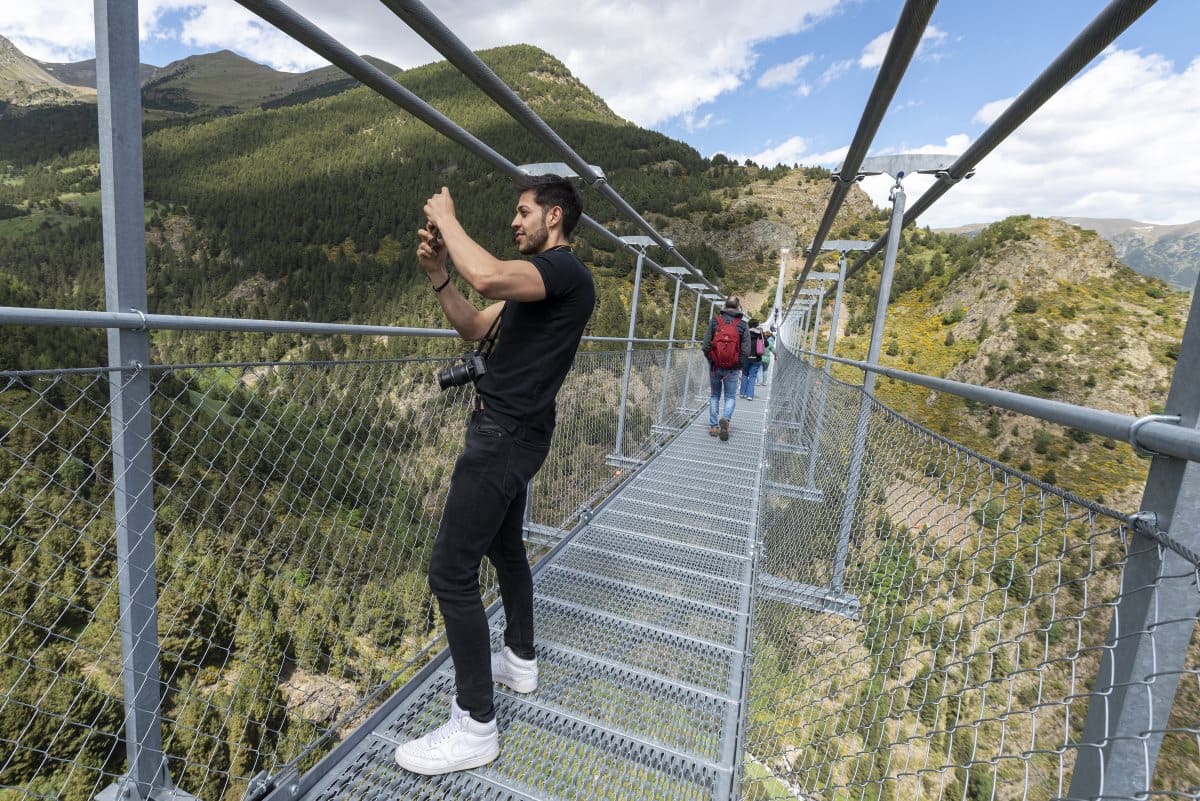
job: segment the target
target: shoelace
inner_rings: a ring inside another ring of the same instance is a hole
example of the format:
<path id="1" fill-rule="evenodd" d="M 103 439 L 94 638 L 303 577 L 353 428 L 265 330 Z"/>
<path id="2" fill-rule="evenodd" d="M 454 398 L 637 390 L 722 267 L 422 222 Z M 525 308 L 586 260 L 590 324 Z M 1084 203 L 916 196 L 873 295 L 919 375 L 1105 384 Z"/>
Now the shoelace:
<path id="1" fill-rule="evenodd" d="M 448 739 L 462 729 L 459 719 L 452 718 L 441 726 L 426 735 L 426 741 L 429 746 L 435 746 Z"/>

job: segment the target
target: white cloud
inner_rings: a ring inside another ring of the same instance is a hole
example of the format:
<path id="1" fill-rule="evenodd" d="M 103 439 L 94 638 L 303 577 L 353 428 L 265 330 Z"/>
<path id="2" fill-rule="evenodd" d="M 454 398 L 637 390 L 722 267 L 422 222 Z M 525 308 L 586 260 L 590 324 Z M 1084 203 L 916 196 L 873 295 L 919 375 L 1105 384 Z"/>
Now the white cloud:
<path id="1" fill-rule="evenodd" d="M 300 72 L 323 66 L 328 63 L 305 47 L 240 6 L 219 7 L 214 3 L 190 13 L 183 24 L 178 38 L 187 45 L 204 50 L 229 49 L 245 54 L 253 54 L 251 58 L 283 71 Z"/>
<path id="2" fill-rule="evenodd" d="M 1178 70 L 1162 56 L 1111 48 L 1095 66 L 1070 83 L 979 164 L 975 177 L 954 187 L 921 217 L 921 223 L 939 227 L 990 221 L 1010 215 L 1124 217 L 1163 225 L 1200 220 L 1200 151 L 1195 146 L 1195 125 L 1200 116 L 1200 57 Z M 991 123 L 1012 101 L 1002 100 L 986 104 L 975 115 L 976 121 Z M 968 140 L 962 135 L 918 150 L 961 152 Z M 915 199 L 933 179 L 915 176 L 904 182 L 909 197 Z M 886 191 L 863 182 L 877 204 L 886 200 Z"/>
<path id="3" fill-rule="evenodd" d="M 853 60 L 843 60 L 832 63 L 822 74 L 818 80 L 818 87 L 824 88 L 848 72 L 854 65 Z"/>
<path id="4" fill-rule="evenodd" d="M 813 54 L 806 54 L 796 59 L 771 67 L 760 76 L 757 83 L 757 87 L 769 89 L 797 83 L 800 74 L 814 59 Z"/>
<path id="5" fill-rule="evenodd" d="M 723 123 L 723 121 L 717 119 L 713 113 L 708 113 L 698 118 L 693 114 L 689 112 L 682 117 L 686 131 L 693 132 L 709 128 Z"/>
<path id="6" fill-rule="evenodd" d="M 95 27 L 92 0 L 61 0 L 56 3 L 9 0 L 0 5 L 0 34 L 11 40 L 23 53 L 41 61 L 54 62 L 82 61 L 95 55 Z M 144 40 L 156 34 L 162 17 L 168 11 L 196 5 L 192 0 L 142 0 L 139 4 L 139 22 L 140 38 Z"/>
<path id="7" fill-rule="evenodd" d="M 746 0 L 737 4 L 721 0 L 666 0 L 632 3 L 615 0 L 580 0 L 569 4 L 527 0 L 501 6 L 487 0 L 429 0 L 430 9 L 473 50 L 522 42 L 541 47 L 561 59 L 581 81 L 599 94 L 621 116 L 648 127 L 693 110 L 744 83 L 755 63 L 757 43 L 804 30 L 848 0 L 804 0 L 783 4 L 770 0 Z M 280 69 L 297 70 L 323 65 L 323 61 L 243 11 L 233 0 L 142 0 L 143 38 L 179 35 L 194 46 L 235 49 L 250 58 Z M 438 54 L 377 0 L 293 0 L 289 5 L 356 52 L 378 56 L 404 68 L 440 59 Z M 48 3 L 6 0 L 0 4 L 0 32 L 37 57 L 85 58 L 92 56 L 91 0 L 60 0 L 47 9 Z M 187 9 L 188 21 L 180 35 L 160 28 L 163 10 Z"/>
<path id="8" fill-rule="evenodd" d="M 874 38 L 865 46 L 858 60 L 860 68 L 868 69 L 878 67 L 882 64 L 891 40 L 894 29 L 885 32 Z"/>
<path id="9" fill-rule="evenodd" d="M 18 2 L 11 0 L 0 5 L 0 32 L 25 54 L 42 61 L 61 62 L 88 59 L 94 54 L 95 32 L 91 2 L 68 2 L 65 9 L 58 4 L 39 2 Z"/>
<path id="10" fill-rule="evenodd" d="M 751 160 L 761 166 L 769 167 L 781 164 L 787 165 L 800 164 L 808 166 L 832 166 L 841 162 L 848 151 L 848 146 L 821 153 L 809 153 L 807 140 L 800 136 L 794 136 L 777 145 L 771 146 L 755 154 L 726 154 L 728 158 L 739 161 Z"/>
<path id="11" fill-rule="evenodd" d="M 864 69 L 876 68 L 882 65 L 895 29 L 891 29 L 876 37 L 864 47 L 858 61 L 859 66 Z M 946 33 L 933 25 L 928 25 L 923 34 L 916 51 L 916 57 L 924 57 L 936 61 L 940 59 L 940 53 L 935 51 L 948 37 Z"/>

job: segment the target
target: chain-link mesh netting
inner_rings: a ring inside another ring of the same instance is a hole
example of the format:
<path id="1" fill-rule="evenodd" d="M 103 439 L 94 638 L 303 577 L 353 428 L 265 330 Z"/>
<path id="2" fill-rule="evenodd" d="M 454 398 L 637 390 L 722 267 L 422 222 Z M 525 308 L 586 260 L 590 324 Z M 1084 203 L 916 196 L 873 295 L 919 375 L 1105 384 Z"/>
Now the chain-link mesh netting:
<path id="1" fill-rule="evenodd" d="M 1117 514 L 1003 468 L 906 420 L 780 348 L 772 391 L 760 533 L 762 553 L 757 569 L 751 686 L 745 741 L 744 798 L 963 799 L 1048 799 L 1066 796 L 1127 559 L 1139 548 L 1158 547 L 1135 535 Z M 1151 719 L 1143 702 L 1136 737 L 1166 732 L 1151 794 L 1196 797 L 1200 791 L 1200 648 L 1194 638 L 1170 721 Z M 856 429 L 864 425 L 854 514 L 844 514 L 855 458 Z M 1147 676 L 1137 685 L 1143 699 L 1155 693 L 1156 676 Z M 1153 637 L 1155 632 L 1123 631 L 1122 635 Z"/>
<path id="2" fill-rule="evenodd" d="M 412 360 L 152 368 L 151 380 L 161 658 L 165 744 L 174 783 L 206 801 L 241 798 L 251 777 L 293 761 L 304 768 L 359 720 L 404 677 L 426 662 L 442 626 L 424 577 L 427 560 L 470 408 L 470 387 L 439 393 L 433 375 L 447 360 Z M 0 798 L 89 799 L 125 772 L 121 667 L 107 373 L 0 374 Z M 561 529 L 621 481 L 604 458 L 613 451 L 625 353 L 582 351 L 559 396 L 559 433 L 533 488 L 532 522 Z M 637 351 L 623 448 L 631 455 L 650 452 L 655 422 L 678 423 L 684 403 L 681 379 L 668 375 L 664 422 L 652 418 L 663 395 L 665 352 Z M 699 356 L 673 353 L 674 374 Z M 493 577 L 486 568 L 482 580 L 489 599 L 495 597 Z M 690 393 L 705 390 L 693 377 Z"/>

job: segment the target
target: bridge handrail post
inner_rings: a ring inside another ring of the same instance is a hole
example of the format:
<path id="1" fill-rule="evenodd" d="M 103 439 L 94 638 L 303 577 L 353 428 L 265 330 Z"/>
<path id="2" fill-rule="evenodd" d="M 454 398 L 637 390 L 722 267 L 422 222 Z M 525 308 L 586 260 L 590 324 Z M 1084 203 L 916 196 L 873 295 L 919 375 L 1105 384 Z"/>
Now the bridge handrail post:
<path id="1" fill-rule="evenodd" d="M 1120 588 L 1080 741 L 1068 797 L 1142 797 L 1149 791 L 1181 676 L 1185 674 L 1188 650 L 1200 615 L 1200 592 L 1197 567 L 1173 549 L 1164 547 L 1147 536 L 1130 537 Z M 1193 554 L 1200 549 L 1200 462 L 1157 454 L 1152 461 L 1139 513 L 1134 518 L 1134 528 L 1163 534 Z M 1181 416 L 1180 425 L 1199 430 L 1200 426 L 1200 333 L 1200 286 L 1196 287 L 1165 408 L 1168 413 Z"/>
<path id="2" fill-rule="evenodd" d="M 672 365 L 673 343 L 675 338 L 677 317 L 682 280 L 676 278 L 670 331 L 665 359 L 660 398 L 655 420 L 657 425 L 661 426 L 665 423 L 664 419 L 670 374 Z"/>
<path id="3" fill-rule="evenodd" d="M 874 373 L 869 372 L 865 375 L 851 452 L 847 489 L 840 521 L 833 568 L 832 587 L 839 592 L 843 590 L 846 562 L 849 550 L 850 535 L 859 494 L 875 381 Z M 867 360 L 872 365 L 879 361 L 894 270 L 901 232 L 906 197 L 901 184 L 903 172 L 897 178 L 891 193 L 892 209 L 884 261 L 882 268 Z"/>
<path id="4" fill-rule="evenodd" d="M 700 309 L 702 304 L 702 295 L 700 290 L 696 290 L 695 304 L 691 337 L 692 345 L 696 345 L 696 336 Z M 691 359 L 689 361 L 685 375 L 681 406 L 686 406 L 690 395 L 690 380 L 692 369 Z"/>
<path id="5" fill-rule="evenodd" d="M 623 443 L 626 420 L 626 406 L 628 398 L 632 367 L 633 340 L 635 335 L 644 260 L 645 256 L 644 250 L 638 250 L 635 278 L 632 294 L 630 317 L 626 346 L 623 378 L 615 445 L 613 455 L 619 459 L 623 457 Z"/>
<path id="6" fill-rule="evenodd" d="M 811 488 L 815 487 L 816 472 L 820 439 L 823 426 L 827 397 L 828 397 L 830 372 L 832 362 L 826 359 L 824 366 L 825 375 L 819 378 L 821 389 L 815 423 L 810 440 L 810 447 L 807 486 Z M 831 325 L 827 343 L 827 356 L 834 355 L 847 263 L 846 250 L 842 249 L 839 256 L 839 269 L 837 286 L 831 314 Z M 818 339 L 814 338 L 814 353 Z"/>
<path id="7" fill-rule="evenodd" d="M 107 330 L 115 524 L 125 718 L 124 723 L 128 773 L 99 794 L 99 798 L 150 799 L 172 789 L 164 753 L 161 711 L 162 695 L 157 619 L 151 389 L 147 366 L 150 361 L 150 334 L 146 326 Z M 130 0 L 95 0 L 100 168 L 106 311 L 144 314 L 147 304 L 142 137 L 137 3 Z"/>

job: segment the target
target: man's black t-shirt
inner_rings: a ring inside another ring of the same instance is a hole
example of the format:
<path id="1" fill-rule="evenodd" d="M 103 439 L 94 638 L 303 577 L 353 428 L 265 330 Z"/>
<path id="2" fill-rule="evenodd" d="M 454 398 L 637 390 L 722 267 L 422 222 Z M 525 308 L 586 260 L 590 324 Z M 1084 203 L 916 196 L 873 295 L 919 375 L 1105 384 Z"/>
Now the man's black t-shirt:
<path id="1" fill-rule="evenodd" d="M 530 302 L 507 301 L 502 314 L 497 344 L 487 363 L 487 370 L 475 386 L 487 409 L 526 425 L 526 434 L 548 442 L 555 423 L 555 398 L 573 362 L 584 329 L 595 307 L 595 288 L 591 273 L 573 253 L 565 249 L 548 251 L 531 257 L 531 262 L 541 275 L 547 294 L 543 300 Z"/>

